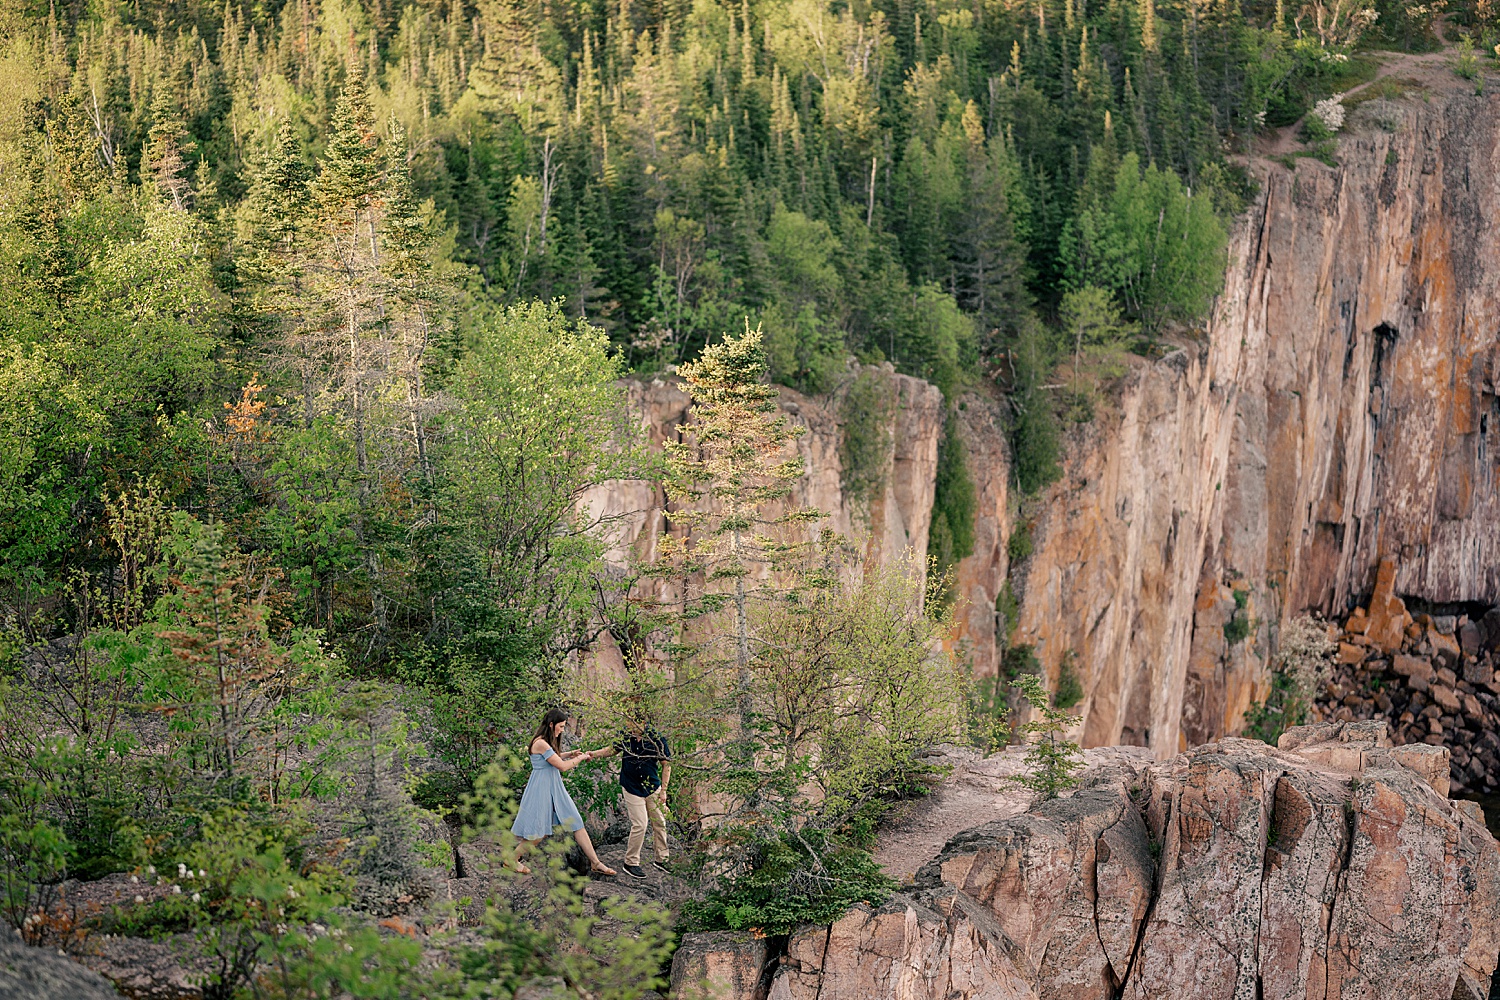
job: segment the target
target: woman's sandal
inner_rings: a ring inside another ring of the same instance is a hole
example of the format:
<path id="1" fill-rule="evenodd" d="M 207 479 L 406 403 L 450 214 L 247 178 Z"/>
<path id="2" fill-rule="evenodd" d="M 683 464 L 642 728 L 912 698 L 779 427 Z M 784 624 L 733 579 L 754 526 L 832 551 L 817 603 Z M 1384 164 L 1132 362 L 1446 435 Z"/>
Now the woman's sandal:
<path id="1" fill-rule="evenodd" d="M 613 876 L 618 873 L 614 870 L 602 865 L 595 865 L 590 867 L 590 875 Z"/>
<path id="2" fill-rule="evenodd" d="M 524 875 L 531 874 L 531 869 L 523 863 L 517 861 L 513 863 L 505 864 L 503 867 L 516 873 Z"/>

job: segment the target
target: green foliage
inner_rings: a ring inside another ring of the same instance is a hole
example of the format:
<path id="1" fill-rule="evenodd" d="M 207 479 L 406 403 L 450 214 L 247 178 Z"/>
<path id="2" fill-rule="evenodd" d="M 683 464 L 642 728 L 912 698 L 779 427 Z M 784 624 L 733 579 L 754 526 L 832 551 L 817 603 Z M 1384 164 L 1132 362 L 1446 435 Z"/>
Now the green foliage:
<path id="1" fill-rule="evenodd" d="M 932 518 L 928 544 L 928 557 L 935 575 L 945 574 L 961 560 L 972 554 L 974 546 L 974 522 L 977 511 L 977 494 L 969 472 L 964 442 L 958 431 L 956 415 L 950 410 L 945 421 L 944 433 L 939 445 Z"/>
<path id="2" fill-rule="evenodd" d="M 594 916 L 582 892 L 588 881 L 573 874 L 566 865 L 568 842 L 558 840 L 527 856 L 541 884 L 535 906 L 522 916 L 502 902 L 487 908 L 480 944 L 466 949 L 459 964 L 466 979 L 510 992 L 531 976 L 559 975 L 591 995 L 612 1000 L 632 1000 L 648 990 L 666 986 L 659 974 L 675 947 L 669 915 L 661 906 L 616 896 L 603 902 L 604 917 Z M 499 844 L 507 860 L 514 858 L 516 842 L 509 828 L 516 807 L 510 776 L 520 765 L 512 754 L 494 763 L 480 776 L 467 803 L 468 833 Z"/>
<path id="3" fill-rule="evenodd" d="M 1009 697 L 1010 686 L 1008 680 L 998 677 L 971 678 L 968 685 L 966 704 L 966 732 L 969 742 L 987 755 L 996 752 L 1009 744 L 1011 735 L 1009 720 L 1011 708 Z"/>
<path id="4" fill-rule="evenodd" d="M 1039 323 L 1031 322 L 1023 325 L 1013 356 L 1014 385 L 1009 401 L 1011 411 L 1010 442 L 1016 485 L 1023 495 L 1036 494 L 1060 477 L 1062 448 L 1055 405 L 1043 386 L 1054 360 L 1047 332 Z"/>
<path id="5" fill-rule="evenodd" d="M 1454 70 L 1457 75 L 1467 80 L 1474 81 L 1481 81 L 1481 74 L 1473 38 L 1466 33 L 1460 36 Z"/>
<path id="6" fill-rule="evenodd" d="M 1040 717 L 1022 724 L 1019 733 L 1028 745 L 1026 756 L 1028 773 L 1010 780 L 1033 791 L 1042 800 L 1054 799 L 1061 792 L 1078 784 L 1075 774 L 1083 765 L 1081 748 L 1077 744 L 1061 737 L 1074 720 L 1063 709 L 1051 706 L 1041 679 L 1033 673 L 1023 673 L 1015 677 L 1015 686 Z"/>
<path id="7" fill-rule="evenodd" d="M 1222 628 L 1227 643 L 1232 647 L 1247 639 L 1254 632 L 1256 624 L 1248 611 L 1249 591 L 1241 588 L 1233 591 L 1235 609 L 1230 619 Z"/>
<path id="8" fill-rule="evenodd" d="M 1269 689 L 1261 700 L 1252 704 L 1246 712 L 1243 725 L 1244 734 L 1275 745 L 1281 733 L 1294 726 L 1304 724 L 1315 699 L 1318 686 L 1327 675 L 1337 644 L 1328 636 L 1326 625 L 1316 618 L 1303 616 L 1291 620 L 1281 628 L 1277 651 L 1273 659 Z"/>
<path id="9" fill-rule="evenodd" d="M 1081 198 L 1084 202 L 1077 221 L 1064 230 L 1060 244 L 1068 280 L 1080 293 L 1090 285 L 1114 291 L 1134 316 L 1150 331 L 1158 331 L 1166 321 L 1190 322 L 1203 315 L 1222 282 L 1227 234 L 1207 194 L 1191 195 L 1173 171 L 1160 169 L 1153 163 L 1143 168 L 1134 152 L 1125 154 L 1113 171 L 1105 158 L 1097 159 Z M 1088 326 L 1107 341 L 1119 339 L 1118 325 L 1105 302 L 1094 296 L 1064 301 L 1065 321 L 1080 339 Z"/>
<path id="10" fill-rule="evenodd" d="M 861 369 L 840 403 L 841 436 L 840 441 L 840 477 L 843 494 L 867 515 L 870 503 L 885 487 L 885 469 L 893 448 L 891 419 L 894 413 L 889 381 L 878 368 L 866 367 Z"/>
<path id="11" fill-rule="evenodd" d="M 1076 657 L 1072 650 L 1067 650 L 1060 663 L 1058 680 L 1052 699 L 1053 708 L 1065 711 L 1074 707 L 1082 701 L 1085 693 L 1076 668 Z"/>
<path id="12" fill-rule="evenodd" d="M 1009 562 L 1013 566 L 1025 561 L 1034 552 L 1034 543 L 1031 533 L 1031 525 L 1025 521 L 1016 524 L 1010 537 L 1007 541 L 1007 555 Z"/>
<path id="13" fill-rule="evenodd" d="M 842 585 L 813 576 L 779 602 L 758 607 L 751 621 L 758 651 L 752 663 L 753 738 L 737 769 L 729 769 L 719 787 L 743 800 L 744 809 L 729 825 L 751 830 L 796 828 L 810 817 L 824 829 L 862 839 L 892 800 L 912 795 L 929 770 L 920 757 L 926 748 L 957 735 L 962 701 L 961 679 L 950 656 L 937 651 L 940 638 L 952 628 L 951 612 L 932 599 L 922 601 L 921 563 L 911 559 L 886 568 L 868 568 L 856 582 Z M 809 785 L 819 792 L 809 801 Z"/>
<path id="14" fill-rule="evenodd" d="M 71 846 L 62 832 L 48 820 L 37 816 L 45 790 L 33 784 L 28 787 L 8 787 L 4 788 L 6 809 L 0 813 L 0 919 L 20 933 L 29 944 L 38 945 L 47 943 L 49 924 L 45 917 L 57 897 L 59 884 L 66 875 Z"/>
<path id="15" fill-rule="evenodd" d="M 787 446 L 805 434 L 805 427 L 788 420 L 778 407 L 778 391 L 767 382 L 767 366 L 761 330 L 746 330 L 706 349 L 698 360 L 679 369 L 694 404 L 696 420 L 682 440 L 667 442 L 667 474 L 662 485 L 673 506 L 667 515 L 672 523 L 689 531 L 661 539 L 658 573 L 703 573 L 706 587 L 689 613 L 706 613 L 732 605 L 734 652 L 742 726 L 748 728 L 751 645 L 749 617 L 751 600 L 767 596 L 767 589 L 750 581 L 751 565 L 774 565 L 792 557 L 801 546 L 786 536 L 786 529 L 807 525 L 823 517 L 819 510 L 783 504 L 803 472 L 803 458 Z"/>
<path id="16" fill-rule="evenodd" d="M 1008 646 L 1010 637 L 1019 621 L 1019 602 L 1008 575 L 996 596 L 994 609 L 997 617 L 997 638 Z"/>
<path id="17" fill-rule="evenodd" d="M 1022 643 L 1008 646 L 1002 658 L 1002 668 L 1005 677 L 1010 680 L 1027 675 L 1038 675 L 1041 671 L 1042 667 L 1033 645 Z"/>
<path id="18" fill-rule="evenodd" d="M 684 903 L 683 920 L 687 931 L 756 929 L 770 935 L 785 934 L 801 923 L 828 924 L 840 918 L 855 902 L 878 907 L 898 888 L 895 881 L 886 876 L 867 851 L 841 847 L 813 833 L 808 837 L 790 835 L 775 839 L 762 839 L 745 846 L 750 859 L 749 871 L 701 900 Z"/>
<path id="19" fill-rule="evenodd" d="M 1078 419 L 1082 422 L 1092 418 L 1100 382 L 1124 373 L 1123 358 L 1135 328 L 1121 320 L 1119 308 L 1106 290 L 1088 285 L 1065 292 L 1059 307 L 1059 318 L 1063 334 L 1072 346 L 1071 387 Z"/>

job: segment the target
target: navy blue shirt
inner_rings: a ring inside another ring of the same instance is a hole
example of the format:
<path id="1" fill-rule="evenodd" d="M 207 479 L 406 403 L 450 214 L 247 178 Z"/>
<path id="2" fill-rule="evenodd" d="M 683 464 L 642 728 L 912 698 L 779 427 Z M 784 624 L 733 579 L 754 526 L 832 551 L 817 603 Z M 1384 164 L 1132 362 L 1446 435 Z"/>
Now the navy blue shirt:
<path id="1" fill-rule="evenodd" d="M 651 729 L 647 729 L 640 736 L 624 735 L 614 744 L 622 756 L 620 783 L 624 791 L 642 798 L 649 796 L 661 787 L 657 763 L 671 760 L 669 745 L 666 739 Z"/>

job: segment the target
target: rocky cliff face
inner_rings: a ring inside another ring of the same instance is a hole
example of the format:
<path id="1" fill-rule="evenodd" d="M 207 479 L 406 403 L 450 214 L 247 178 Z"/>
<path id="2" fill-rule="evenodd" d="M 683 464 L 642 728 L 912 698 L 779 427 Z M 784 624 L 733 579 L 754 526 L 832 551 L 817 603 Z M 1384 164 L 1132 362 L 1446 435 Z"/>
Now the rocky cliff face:
<path id="1" fill-rule="evenodd" d="M 1425 100 L 1375 101 L 1354 112 L 1334 169 L 1305 158 L 1292 170 L 1262 161 L 1250 165 L 1261 191 L 1232 237 L 1227 282 L 1204 336 L 1126 376 L 1113 411 L 1075 438 L 1065 479 L 1052 490 L 1031 524 L 1037 551 L 1019 573 L 1023 598 L 1018 640 L 1032 642 L 1050 666 L 1072 649 L 1086 672 L 1082 727 L 1086 744 L 1146 743 L 1163 756 L 1233 731 L 1261 684 L 1276 622 L 1310 608 L 1339 615 L 1372 589 L 1381 559 L 1391 560 L 1395 594 L 1433 604 L 1500 600 L 1500 496 L 1494 489 L 1500 409 L 1500 263 L 1481 244 L 1500 211 L 1500 182 L 1493 168 L 1500 111 L 1493 99 L 1439 90 Z M 1237 616 L 1262 626 L 1239 644 L 1226 639 L 1224 626 Z"/>
<path id="2" fill-rule="evenodd" d="M 876 1000 L 880 998 L 1059 1000 L 1235 1000 L 1239 998 L 1407 1000 L 1476 1000 L 1488 996 L 1500 943 L 1500 853 L 1473 804 L 1447 800 L 1447 750 L 1423 745 L 1391 748 L 1381 725 L 1335 723 L 1292 730 L 1278 749 L 1232 737 L 1159 763 L 1125 757 L 1094 770 L 1076 793 L 958 834 L 919 872 L 913 887 L 878 907 L 858 906 L 832 925 L 798 927 L 771 973 L 769 1000 Z M 704 941 L 719 957 L 701 967 L 740 971 L 737 980 L 721 971 L 727 997 L 755 997 L 732 982 L 755 983 L 753 942 Z"/>
<path id="3" fill-rule="evenodd" d="M 1073 430 L 1065 476 L 1016 523 L 1000 404 L 980 390 L 959 399 L 956 413 L 979 497 L 976 551 L 957 568 L 962 646 L 981 675 L 996 669 L 995 599 L 1008 577 L 1022 602 L 1014 640 L 1033 644 L 1053 675 L 1070 651 L 1085 682 L 1079 727 L 1085 745 L 1149 744 L 1161 758 L 1236 730 L 1245 707 L 1263 690 L 1277 622 L 1310 608 L 1341 615 L 1372 588 L 1382 559 L 1392 568 L 1392 593 L 1431 604 L 1500 603 L 1500 495 L 1494 488 L 1500 443 L 1500 263 L 1481 243 L 1500 210 L 1500 174 L 1494 170 L 1500 115 L 1494 99 L 1437 90 L 1424 100 L 1373 101 L 1352 113 L 1335 169 L 1305 158 L 1292 169 L 1258 160 L 1249 165 L 1261 188 L 1232 236 L 1226 283 L 1206 331 L 1184 337 L 1160 360 L 1136 362 L 1094 423 Z M 784 406 L 809 428 L 801 447 L 810 469 L 797 500 L 830 512 L 832 527 L 857 539 L 878 559 L 925 548 L 943 413 L 939 392 L 916 379 L 888 374 L 895 399 L 883 490 L 864 512 L 848 501 L 839 482 L 839 401 L 783 392 Z M 672 382 L 633 384 L 632 402 L 657 439 L 676 434 L 688 401 Z M 646 510 L 650 489 L 626 485 L 594 498 L 598 509 Z M 620 541 L 644 555 L 661 529 L 660 517 L 628 519 Z M 1005 543 L 1018 527 L 1030 532 L 1035 552 L 1018 567 L 1008 566 Z M 1242 641 L 1224 627 L 1236 619 L 1252 628 Z"/>
<path id="4" fill-rule="evenodd" d="M 842 395 L 854 378 L 829 397 L 810 397 L 784 387 L 781 391 L 781 407 L 806 433 L 795 443 L 807 470 L 790 498 L 796 506 L 821 510 L 828 516 L 813 529 L 831 528 L 856 544 L 868 560 L 887 564 L 911 552 L 924 559 L 931 522 L 938 447 L 944 424 L 943 396 L 937 387 L 886 368 L 881 370 L 892 406 L 879 434 L 884 447 L 875 474 L 880 485 L 867 500 L 857 501 L 846 491 L 840 457 Z M 621 565 L 629 559 L 655 560 L 660 539 L 671 528 L 662 511 L 664 499 L 657 485 L 641 481 L 616 481 L 594 489 L 582 499 L 587 512 L 602 523 L 612 546 L 607 558 Z M 674 378 L 626 382 L 627 406 L 654 446 L 677 439 L 692 418 L 690 400 Z M 594 658 L 594 669 L 609 674 L 623 669 L 621 653 L 606 634 Z M 1003 518 L 1005 475 L 1000 474 L 1001 497 L 990 517 L 997 526 Z M 672 581 L 659 582 L 658 598 L 671 602 L 676 596 Z M 765 576 L 766 567 L 752 567 L 752 571 Z"/>

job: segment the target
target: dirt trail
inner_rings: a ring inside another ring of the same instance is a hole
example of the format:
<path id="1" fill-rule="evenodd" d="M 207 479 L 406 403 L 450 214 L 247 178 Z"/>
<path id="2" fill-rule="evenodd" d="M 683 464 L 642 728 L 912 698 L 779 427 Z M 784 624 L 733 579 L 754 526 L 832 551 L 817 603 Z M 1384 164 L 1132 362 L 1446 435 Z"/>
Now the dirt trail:
<path id="1" fill-rule="evenodd" d="M 1425 53 L 1380 53 L 1381 65 L 1372 79 L 1343 93 L 1344 98 L 1353 97 L 1386 78 L 1410 79 L 1428 90 L 1460 89 L 1473 86 L 1453 72 L 1451 44 L 1446 36 L 1444 18 L 1439 18 L 1434 24 L 1434 32 L 1443 47 L 1437 51 Z M 1255 155 L 1266 158 L 1280 157 L 1304 151 L 1307 147 L 1298 137 L 1306 120 L 1305 115 L 1291 125 L 1280 128 L 1256 141 Z"/>
<path id="2" fill-rule="evenodd" d="M 970 748 L 945 747 L 934 763 L 951 767 L 951 773 L 925 798 L 908 803 L 897 817 L 881 832 L 873 855 L 889 876 L 907 885 L 918 869 L 936 857 L 952 836 L 979 825 L 1023 813 L 1031 806 L 1032 794 L 1009 779 L 1025 772 L 1024 749 L 1016 746 L 986 759 Z M 1090 768 L 1131 761 L 1137 766 L 1152 759 L 1149 749 L 1134 747 L 1102 747 L 1084 751 L 1085 765 Z"/>

